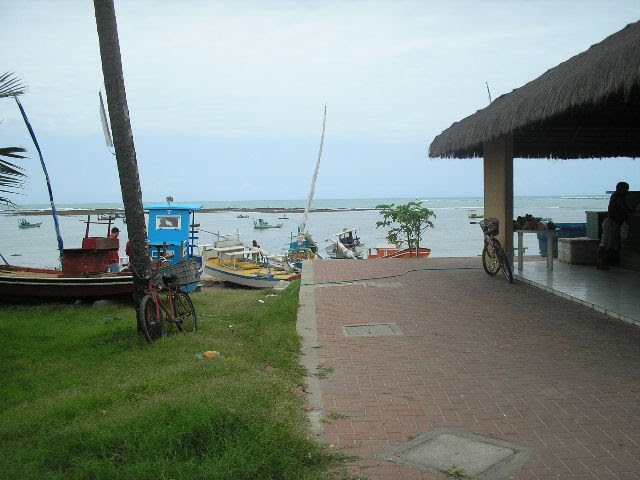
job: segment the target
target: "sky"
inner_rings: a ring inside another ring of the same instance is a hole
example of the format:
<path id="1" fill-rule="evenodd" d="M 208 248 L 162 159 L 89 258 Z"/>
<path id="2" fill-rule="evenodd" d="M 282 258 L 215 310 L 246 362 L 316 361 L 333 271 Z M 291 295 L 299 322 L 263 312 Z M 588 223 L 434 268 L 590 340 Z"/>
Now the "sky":
<path id="1" fill-rule="evenodd" d="M 428 145 L 443 129 L 488 105 L 487 83 L 493 98 L 512 91 L 640 18 L 640 2 L 623 0 L 503 1 L 320 1 L 116 0 L 116 9 L 125 83 L 144 202 L 161 201 L 170 194 L 177 201 L 295 200 L 307 198 L 319 148 L 323 108 L 327 104 L 327 125 L 315 199 L 483 196 L 482 159 L 428 159 Z M 0 72 L 14 72 L 29 89 L 21 100 L 40 143 L 57 204 L 122 202 L 115 158 L 106 147 L 99 116 L 98 92 L 104 89 L 93 5 L 89 0 L 1 1 Z M 629 181 L 632 190 L 640 190 L 640 160 L 624 159 L 555 161 L 544 159 L 514 159 L 514 195 L 601 195 L 621 180 Z M 29 177 L 25 190 L 11 199 L 22 205 L 49 202 L 42 168 L 14 101 L 6 99 L 0 102 L 0 145 L 27 147 L 29 158 L 21 162 Z"/>

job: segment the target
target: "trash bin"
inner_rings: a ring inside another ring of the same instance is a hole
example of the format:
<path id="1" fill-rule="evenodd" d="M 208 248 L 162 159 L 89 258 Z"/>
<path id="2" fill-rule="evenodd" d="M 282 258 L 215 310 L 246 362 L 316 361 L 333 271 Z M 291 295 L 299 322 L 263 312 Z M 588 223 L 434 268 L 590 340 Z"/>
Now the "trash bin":
<path id="1" fill-rule="evenodd" d="M 586 222 L 584 223 L 555 223 L 556 228 L 553 234 L 553 254 L 554 258 L 558 258 L 558 238 L 567 238 L 586 237 Z M 540 253 L 542 257 L 547 257 L 547 233 L 541 230 L 537 235 Z"/>

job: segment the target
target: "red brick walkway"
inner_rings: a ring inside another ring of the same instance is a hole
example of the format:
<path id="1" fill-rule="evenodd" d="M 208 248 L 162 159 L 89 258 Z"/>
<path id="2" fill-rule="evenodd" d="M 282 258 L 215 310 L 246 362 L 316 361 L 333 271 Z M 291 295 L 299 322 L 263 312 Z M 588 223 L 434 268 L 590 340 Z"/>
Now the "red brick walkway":
<path id="1" fill-rule="evenodd" d="M 410 439 L 438 427 L 460 428 L 471 433 L 493 437 L 531 448 L 535 454 L 511 479 L 640 479 L 640 329 L 612 319 L 587 308 L 521 283 L 508 284 L 501 276 L 490 278 L 482 269 L 479 259 L 431 259 L 418 260 L 316 261 L 302 283 L 315 283 L 316 320 L 321 364 L 328 377 L 322 381 L 323 438 L 348 454 L 358 455 L 362 459 L 353 466 L 353 472 L 374 479 L 427 479 L 447 477 L 418 471 L 376 458 Z M 372 337 L 346 337 L 344 325 L 392 323 L 398 326 L 403 335 Z M 398 276 L 352 284 L 324 284 L 320 282 L 399 275 L 410 269 L 422 269 Z"/>

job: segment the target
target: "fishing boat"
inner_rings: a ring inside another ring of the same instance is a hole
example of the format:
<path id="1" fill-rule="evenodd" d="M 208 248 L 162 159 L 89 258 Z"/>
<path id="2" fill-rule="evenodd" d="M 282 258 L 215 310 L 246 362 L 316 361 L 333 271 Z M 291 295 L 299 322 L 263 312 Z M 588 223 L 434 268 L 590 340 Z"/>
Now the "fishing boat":
<path id="1" fill-rule="evenodd" d="M 313 239 L 311 234 L 307 230 L 307 223 L 309 219 L 310 208 L 314 195 L 316 182 L 319 170 L 322 154 L 326 123 L 326 104 L 324 110 L 322 131 L 318 155 L 313 175 L 305 209 L 301 223 L 298 227 L 298 231 L 296 237 L 292 234 L 290 240 L 289 248 L 286 254 L 286 259 L 293 264 L 296 268 L 302 270 L 302 260 L 313 260 L 316 258 L 322 258 L 318 253 L 318 245 Z"/>
<path id="2" fill-rule="evenodd" d="M 416 258 L 416 249 L 412 249 L 412 250 L 400 248 L 394 245 L 381 245 L 374 248 L 368 248 L 368 258 L 371 259 L 394 258 Z M 420 246 L 417 257 L 422 258 L 430 257 L 431 249 Z"/>
<path id="3" fill-rule="evenodd" d="M 172 269 L 182 272 L 179 276 L 181 287 L 184 291 L 191 292 L 196 290 L 203 272 L 203 263 L 199 248 L 196 244 L 199 232 L 199 224 L 195 223 L 195 213 L 203 207 L 199 204 L 186 204 L 172 203 L 172 196 L 170 201 L 165 204 L 148 204 L 143 207 L 149 212 L 148 244 L 150 256 L 152 260 L 165 266 L 176 266 Z"/>
<path id="4" fill-rule="evenodd" d="M 6 265 L 0 265 L 0 296 L 4 298 L 17 299 L 101 299 L 120 296 L 131 296 L 133 292 L 133 279 L 131 273 L 126 272 L 116 273 L 108 273 L 108 267 L 114 251 L 119 249 L 119 239 L 104 237 L 89 237 L 90 216 L 87 221 L 87 229 L 80 248 L 63 248 L 62 269 L 44 269 L 10 265 L 4 258 Z"/>
<path id="5" fill-rule="evenodd" d="M 98 214 L 98 220 L 103 221 L 112 221 L 116 219 L 125 219 L 125 215 L 122 213 L 115 212 L 111 213 L 106 213 Z"/>
<path id="6" fill-rule="evenodd" d="M 290 264 L 277 257 L 268 254 L 258 247 L 247 246 L 240 241 L 238 234 L 223 235 L 217 234 L 218 238 L 213 245 L 204 245 L 200 246 L 206 272 L 221 281 L 252 288 L 285 288 L 290 282 L 300 278 L 300 273 Z"/>
<path id="7" fill-rule="evenodd" d="M 42 224 L 42 222 L 34 223 L 32 223 L 28 221 L 24 218 L 20 218 L 19 220 L 18 227 L 22 229 L 33 228 L 40 227 Z"/>
<path id="8" fill-rule="evenodd" d="M 280 228 L 284 225 L 282 223 L 276 224 L 271 224 L 260 217 L 259 219 L 254 220 L 254 228 L 257 229 L 279 228 Z"/>
<path id="9" fill-rule="evenodd" d="M 337 238 L 325 249 L 330 259 L 363 259 L 365 253 L 364 246 L 357 234 L 358 228 L 346 228 L 333 236 Z"/>

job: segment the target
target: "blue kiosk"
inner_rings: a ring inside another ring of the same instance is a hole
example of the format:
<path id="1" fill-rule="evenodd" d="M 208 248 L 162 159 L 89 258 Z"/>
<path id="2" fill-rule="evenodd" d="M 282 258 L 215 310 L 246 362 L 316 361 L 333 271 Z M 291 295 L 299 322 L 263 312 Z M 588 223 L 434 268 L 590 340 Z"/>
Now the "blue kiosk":
<path id="1" fill-rule="evenodd" d="M 193 258 L 197 264 L 199 272 L 198 281 L 203 271 L 202 260 L 196 245 L 199 224 L 195 224 L 195 213 L 203 207 L 199 204 L 172 204 L 168 202 L 164 204 L 150 204 L 143 206 L 149 212 L 148 237 L 149 252 L 153 262 L 163 258 L 170 264 L 175 265 L 183 261 L 188 262 Z M 197 286 L 197 282 L 186 286 L 187 291 L 193 291 Z"/>

